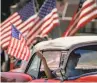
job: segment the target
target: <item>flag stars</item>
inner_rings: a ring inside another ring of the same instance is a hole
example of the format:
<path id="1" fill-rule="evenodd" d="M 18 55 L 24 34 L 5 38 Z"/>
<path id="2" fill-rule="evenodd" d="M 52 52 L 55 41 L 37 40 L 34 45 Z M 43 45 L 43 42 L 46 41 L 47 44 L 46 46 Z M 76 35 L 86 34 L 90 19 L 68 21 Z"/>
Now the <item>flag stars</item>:
<path id="1" fill-rule="evenodd" d="M 12 24 L 13 29 L 12 27 L 12 37 L 17 38 L 15 39 L 19 39 L 19 33 L 20 33 Z"/>
<path id="2" fill-rule="evenodd" d="M 35 22 L 32 29 L 30 29 L 30 31 L 27 37 L 28 39 L 27 43 L 28 45 L 29 46 L 35 42 L 34 40 L 35 40 L 36 35 L 42 35 L 47 34 L 54 28 L 55 28 L 56 25 L 59 25 L 59 19 L 56 7 L 56 0 L 45 0 L 45 1 L 40 9 L 38 13 L 38 17 L 41 19 L 37 19 L 39 20 Z M 34 29 L 35 32 L 33 32 Z"/>
<path id="3" fill-rule="evenodd" d="M 39 15 L 40 19 L 42 19 L 48 14 L 53 10 L 51 9 L 54 9 L 56 5 L 56 1 L 54 0 L 47 0 L 40 10 Z"/>
<path id="4" fill-rule="evenodd" d="M 22 20 L 24 21 L 30 17 L 28 16 L 32 16 L 34 13 L 35 15 L 34 11 L 33 2 L 29 2 L 24 8 L 23 6 L 23 9 L 18 12 L 21 17 Z"/>
<path id="5" fill-rule="evenodd" d="M 26 41 L 22 35 L 19 30 L 18 31 L 14 25 L 12 25 L 12 33 L 11 31 L 12 35 L 11 40 L 9 46 L 8 47 L 8 51 L 7 49 L 9 55 L 10 54 L 12 56 L 16 57 L 17 59 L 26 60 L 27 61 L 29 59 L 30 53 L 29 47 L 27 46 Z M 17 38 L 19 38 L 20 35 L 20 39 L 18 41 Z M 12 38 L 16 37 L 15 38 L 15 39 Z"/>
<path id="6" fill-rule="evenodd" d="M 2 36 L 1 41 L 1 46 L 3 49 L 8 47 L 11 35 L 11 30 L 8 30 L 12 28 L 10 27 L 12 24 L 16 26 L 16 28 L 17 26 L 19 31 L 20 29 L 20 33 L 21 31 L 23 35 L 27 35 L 28 29 L 27 24 L 28 26 L 30 22 L 31 24 L 31 19 L 30 20 L 29 22 L 29 17 L 33 16 L 34 14 L 35 16 L 34 3 L 33 4 L 34 0 L 32 0 L 28 2 L 27 0 L 27 3 L 25 4 L 26 5 L 22 7 L 24 8 L 22 8 L 18 11 L 13 14 L 7 19 L 6 18 L 6 23 L 5 20 L 2 24 L 1 22 L 2 25 L 1 30 L 3 30 L 1 34 L 5 36 Z M 32 19 L 36 19 L 34 18 L 32 18 Z M 10 22 L 11 20 L 11 24 Z"/>

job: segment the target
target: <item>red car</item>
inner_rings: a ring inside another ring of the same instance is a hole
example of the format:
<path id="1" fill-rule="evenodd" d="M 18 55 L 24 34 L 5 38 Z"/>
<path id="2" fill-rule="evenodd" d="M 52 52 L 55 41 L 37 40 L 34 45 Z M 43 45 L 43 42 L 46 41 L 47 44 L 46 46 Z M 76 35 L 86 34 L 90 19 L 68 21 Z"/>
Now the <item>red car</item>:
<path id="1" fill-rule="evenodd" d="M 72 37 L 58 38 L 53 40 L 45 41 L 39 43 L 33 48 L 32 55 L 27 64 L 27 66 L 25 63 L 24 69 L 21 68 L 19 69 L 25 72 L 2 72 L 1 75 L 2 79 L 1 80 L 2 82 L 6 81 L 26 82 L 61 82 L 97 82 L 97 36 L 76 36 Z M 39 57 L 37 53 L 36 52 L 40 50 L 41 51 L 47 62 L 47 64 L 53 76 L 54 77 L 50 79 L 46 76 L 44 68 L 42 61 Z"/>

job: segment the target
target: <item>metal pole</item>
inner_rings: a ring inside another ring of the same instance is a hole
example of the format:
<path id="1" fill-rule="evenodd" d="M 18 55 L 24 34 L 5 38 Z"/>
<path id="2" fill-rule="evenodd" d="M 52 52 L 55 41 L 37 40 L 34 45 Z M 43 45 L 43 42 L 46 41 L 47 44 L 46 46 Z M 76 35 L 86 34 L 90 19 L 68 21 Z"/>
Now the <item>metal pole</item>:
<path id="1" fill-rule="evenodd" d="M 69 5 L 68 2 L 66 2 L 64 8 L 62 16 L 62 19 L 64 19 L 64 17 L 65 17 L 68 6 Z"/>

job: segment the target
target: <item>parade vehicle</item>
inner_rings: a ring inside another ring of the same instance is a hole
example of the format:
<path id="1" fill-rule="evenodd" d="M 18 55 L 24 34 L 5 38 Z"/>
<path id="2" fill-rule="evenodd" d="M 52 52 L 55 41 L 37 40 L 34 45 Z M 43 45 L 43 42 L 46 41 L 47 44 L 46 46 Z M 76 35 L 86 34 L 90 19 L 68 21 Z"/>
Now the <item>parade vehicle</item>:
<path id="1" fill-rule="evenodd" d="M 58 38 L 51 40 L 41 42 L 37 44 L 33 47 L 32 55 L 29 60 L 27 64 L 23 70 L 21 71 L 23 72 L 2 72 L 1 75 L 1 80 L 2 82 L 6 81 L 27 82 L 43 82 L 41 83 L 50 82 L 97 82 L 97 36 L 75 36 L 71 37 Z M 52 75 L 53 75 L 53 78 L 49 79 L 48 76 L 46 76 L 42 60 L 40 58 L 37 53 L 37 51 L 41 51 L 46 60 L 48 66 L 50 70 Z"/>

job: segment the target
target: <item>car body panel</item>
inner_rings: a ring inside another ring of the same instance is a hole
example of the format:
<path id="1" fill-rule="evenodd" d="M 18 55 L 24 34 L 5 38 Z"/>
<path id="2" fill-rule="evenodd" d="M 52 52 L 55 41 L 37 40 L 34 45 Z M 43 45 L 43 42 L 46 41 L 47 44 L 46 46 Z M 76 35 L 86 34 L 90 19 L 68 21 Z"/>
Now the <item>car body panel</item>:
<path id="1" fill-rule="evenodd" d="M 97 72 L 96 75 L 90 75 L 81 77 L 76 80 L 76 82 L 97 82 Z"/>
<path id="2" fill-rule="evenodd" d="M 32 80 L 33 78 L 30 76 L 26 74 L 22 73 L 9 72 L 1 72 L 1 77 L 6 79 L 5 80 L 5 81 L 2 78 L 1 81 L 3 81 L 5 82 L 6 80 L 7 81 L 14 80 L 14 82 L 28 82 Z"/>
<path id="3" fill-rule="evenodd" d="M 7 82 L 10 80 L 15 80 L 12 82 L 45 82 L 43 83 L 48 82 L 61 82 L 60 80 L 56 79 L 46 79 L 48 78 L 42 79 L 35 79 L 26 74 L 20 73 L 14 73 L 8 72 L 4 72 L 0 74 L 3 75 L 1 76 L 5 78 L 9 80 Z M 74 79 L 74 78 L 63 81 L 62 82 L 97 82 L 97 75 L 90 75 L 88 76 L 84 76 L 80 77 L 77 79 L 78 78 Z M 1 81 L 3 82 L 2 78 Z M 4 80 L 4 82 L 5 82 L 5 81 Z"/>

